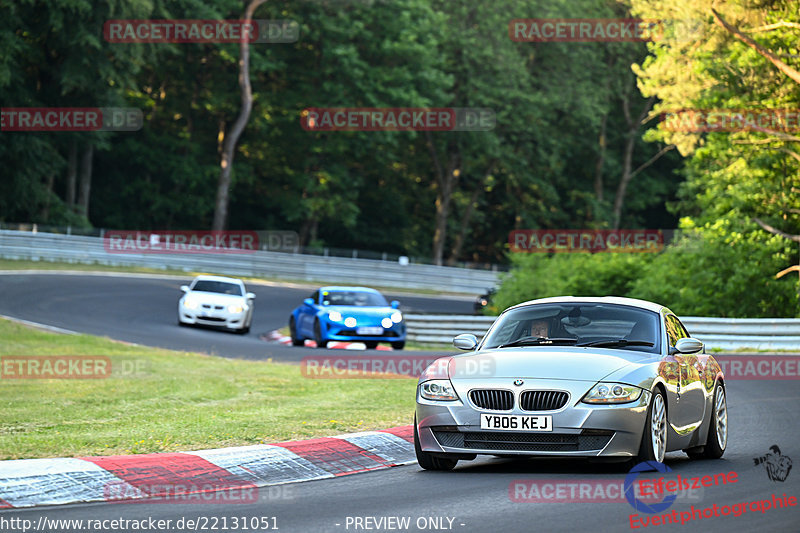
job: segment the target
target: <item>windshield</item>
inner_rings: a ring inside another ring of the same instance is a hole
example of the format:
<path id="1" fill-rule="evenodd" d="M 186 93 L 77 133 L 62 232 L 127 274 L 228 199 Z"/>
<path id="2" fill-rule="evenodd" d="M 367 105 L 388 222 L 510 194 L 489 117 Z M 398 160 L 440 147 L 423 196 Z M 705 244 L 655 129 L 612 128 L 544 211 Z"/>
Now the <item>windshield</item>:
<path id="1" fill-rule="evenodd" d="M 382 295 L 376 293 L 365 291 L 326 291 L 322 293 L 323 298 L 322 305 L 355 306 L 376 306 L 385 307 L 389 305 Z"/>
<path id="2" fill-rule="evenodd" d="M 242 295 L 242 288 L 237 284 L 225 282 L 209 280 L 198 280 L 191 289 L 194 291 L 208 292 L 240 296 Z"/>
<path id="3" fill-rule="evenodd" d="M 642 351 L 650 353 L 660 353 L 659 317 L 656 313 L 638 308 L 620 305 L 575 302 L 567 304 L 538 304 L 514 309 L 500 316 L 488 333 L 482 345 L 483 349 L 503 347 L 510 345 L 521 346 L 586 345 Z"/>

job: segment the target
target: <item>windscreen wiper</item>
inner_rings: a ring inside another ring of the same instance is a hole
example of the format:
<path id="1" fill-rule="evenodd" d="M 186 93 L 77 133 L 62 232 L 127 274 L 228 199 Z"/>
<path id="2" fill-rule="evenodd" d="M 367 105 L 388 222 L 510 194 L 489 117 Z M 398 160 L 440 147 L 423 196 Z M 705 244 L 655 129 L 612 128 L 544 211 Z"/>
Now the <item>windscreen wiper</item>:
<path id="1" fill-rule="evenodd" d="M 528 336 L 530 337 L 524 337 L 508 343 L 497 346 L 499 348 L 518 346 L 533 346 L 540 345 L 563 344 L 575 344 L 578 340 L 574 338 L 560 338 L 538 337 Z"/>
<path id="2" fill-rule="evenodd" d="M 647 346 L 651 347 L 655 345 L 653 342 L 637 340 L 617 339 L 607 339 L 605 340 L 600 340 L 587 343 L 578 344 L 579 347 L 614 347 L 637 346 Z"/>

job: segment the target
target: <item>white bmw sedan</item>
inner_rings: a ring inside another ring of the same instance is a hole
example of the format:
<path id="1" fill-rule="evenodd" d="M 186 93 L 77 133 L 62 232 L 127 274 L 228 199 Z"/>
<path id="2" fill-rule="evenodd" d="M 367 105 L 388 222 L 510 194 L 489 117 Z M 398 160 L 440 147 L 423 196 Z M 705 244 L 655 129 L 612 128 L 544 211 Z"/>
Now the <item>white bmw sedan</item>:
<path id="1" fill-rule="evenodd" d="M 178 317 L 179 325 L 199 325 L 223 327 L 243 334 L 249 332 L 253 316 L 255 294 L 246 291 L 244 283 L 240 280 L 233 278 L 203 275 L 195 278 L 190 286 L 182 285 L 181 290 L 185 293 L 180 299 L 178 305 Z"/>

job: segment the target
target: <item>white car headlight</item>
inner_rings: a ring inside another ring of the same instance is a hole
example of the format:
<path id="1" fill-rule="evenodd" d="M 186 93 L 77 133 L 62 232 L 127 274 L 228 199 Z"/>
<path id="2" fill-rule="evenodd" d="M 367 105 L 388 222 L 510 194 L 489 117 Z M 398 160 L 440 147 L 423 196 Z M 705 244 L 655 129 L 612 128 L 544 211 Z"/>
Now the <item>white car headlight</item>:
<path id="1" fill-rule="evenodd" d="M 240 304 L 230 304 L 227 309 L 231 313 L 241 313 L 243 310 L 243 306 Z"/>
<path id="2" fill-rule="evenodd" d="M 198 301 L 192 298 L 186 297 L 183 302 L 183 306 L 187 308 L 188 309 L 194 309 L 198 308 L 199 304 Z"/>
<path id="3" fill-rule="evenodd" d="M 345 326 L 350 328 L 354 327 L 358 324 L 357 323 L 356 319 L 352 317 L 347 317 L 344 322 Z"/>
<path id="4" fill-rule="evenodd" d="M 342 321 L 342 316 L 340 312 L 336 311 L 333 311 L 329 312 L 328 317 L 331 321 L 338 322 Z"/>
<path id="5" fill-rule="evenodd" d="M 395 312 L 391 314 L 390 318 L 393 323 L 400 323 L 403 319 L 402 313 L 398 311 L 395 311 Z"/>
<path id="6" fill-rule="evenodd" d="M 643 389 L 635 386 L 627 385 L 616 383 L 606 383 L 600 382 L 593 387 L 583 398 L 581 402 L 593 404 L 626 403 L 637 400 L 641 395 Z"/>
<path id="7" fill-rule="evenodd" d="M 382 319 L 381 324 L 385 329 L 390 329 L 393 325 L 393 321 L 389 318 L 387 317 Z"/>
<path id="8" fill-rule="evenodd" d="M 420 386 L 420 395 L 424 398 L 430 400 L 451 401 L 459 399 L 450 380 L 444 379 L 437 379 L 424 382 Z"/>

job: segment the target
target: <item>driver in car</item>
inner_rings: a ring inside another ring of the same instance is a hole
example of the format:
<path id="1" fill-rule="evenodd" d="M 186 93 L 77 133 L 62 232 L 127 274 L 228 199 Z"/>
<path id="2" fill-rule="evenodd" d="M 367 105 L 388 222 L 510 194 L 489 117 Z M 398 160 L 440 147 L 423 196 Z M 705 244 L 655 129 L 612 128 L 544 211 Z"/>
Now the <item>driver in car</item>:
<path id="1" fill-rule="evenodd" d="M 550 320 L 531 320 L 531 337 L 550 337 Z"/>
<path id="2" fill-rule="evenodd" d="M 545 319 L 533 319 L 530 324 L 530 336 L 535 337 L 549 337 L 550 327 L 550 321 Z"/>

